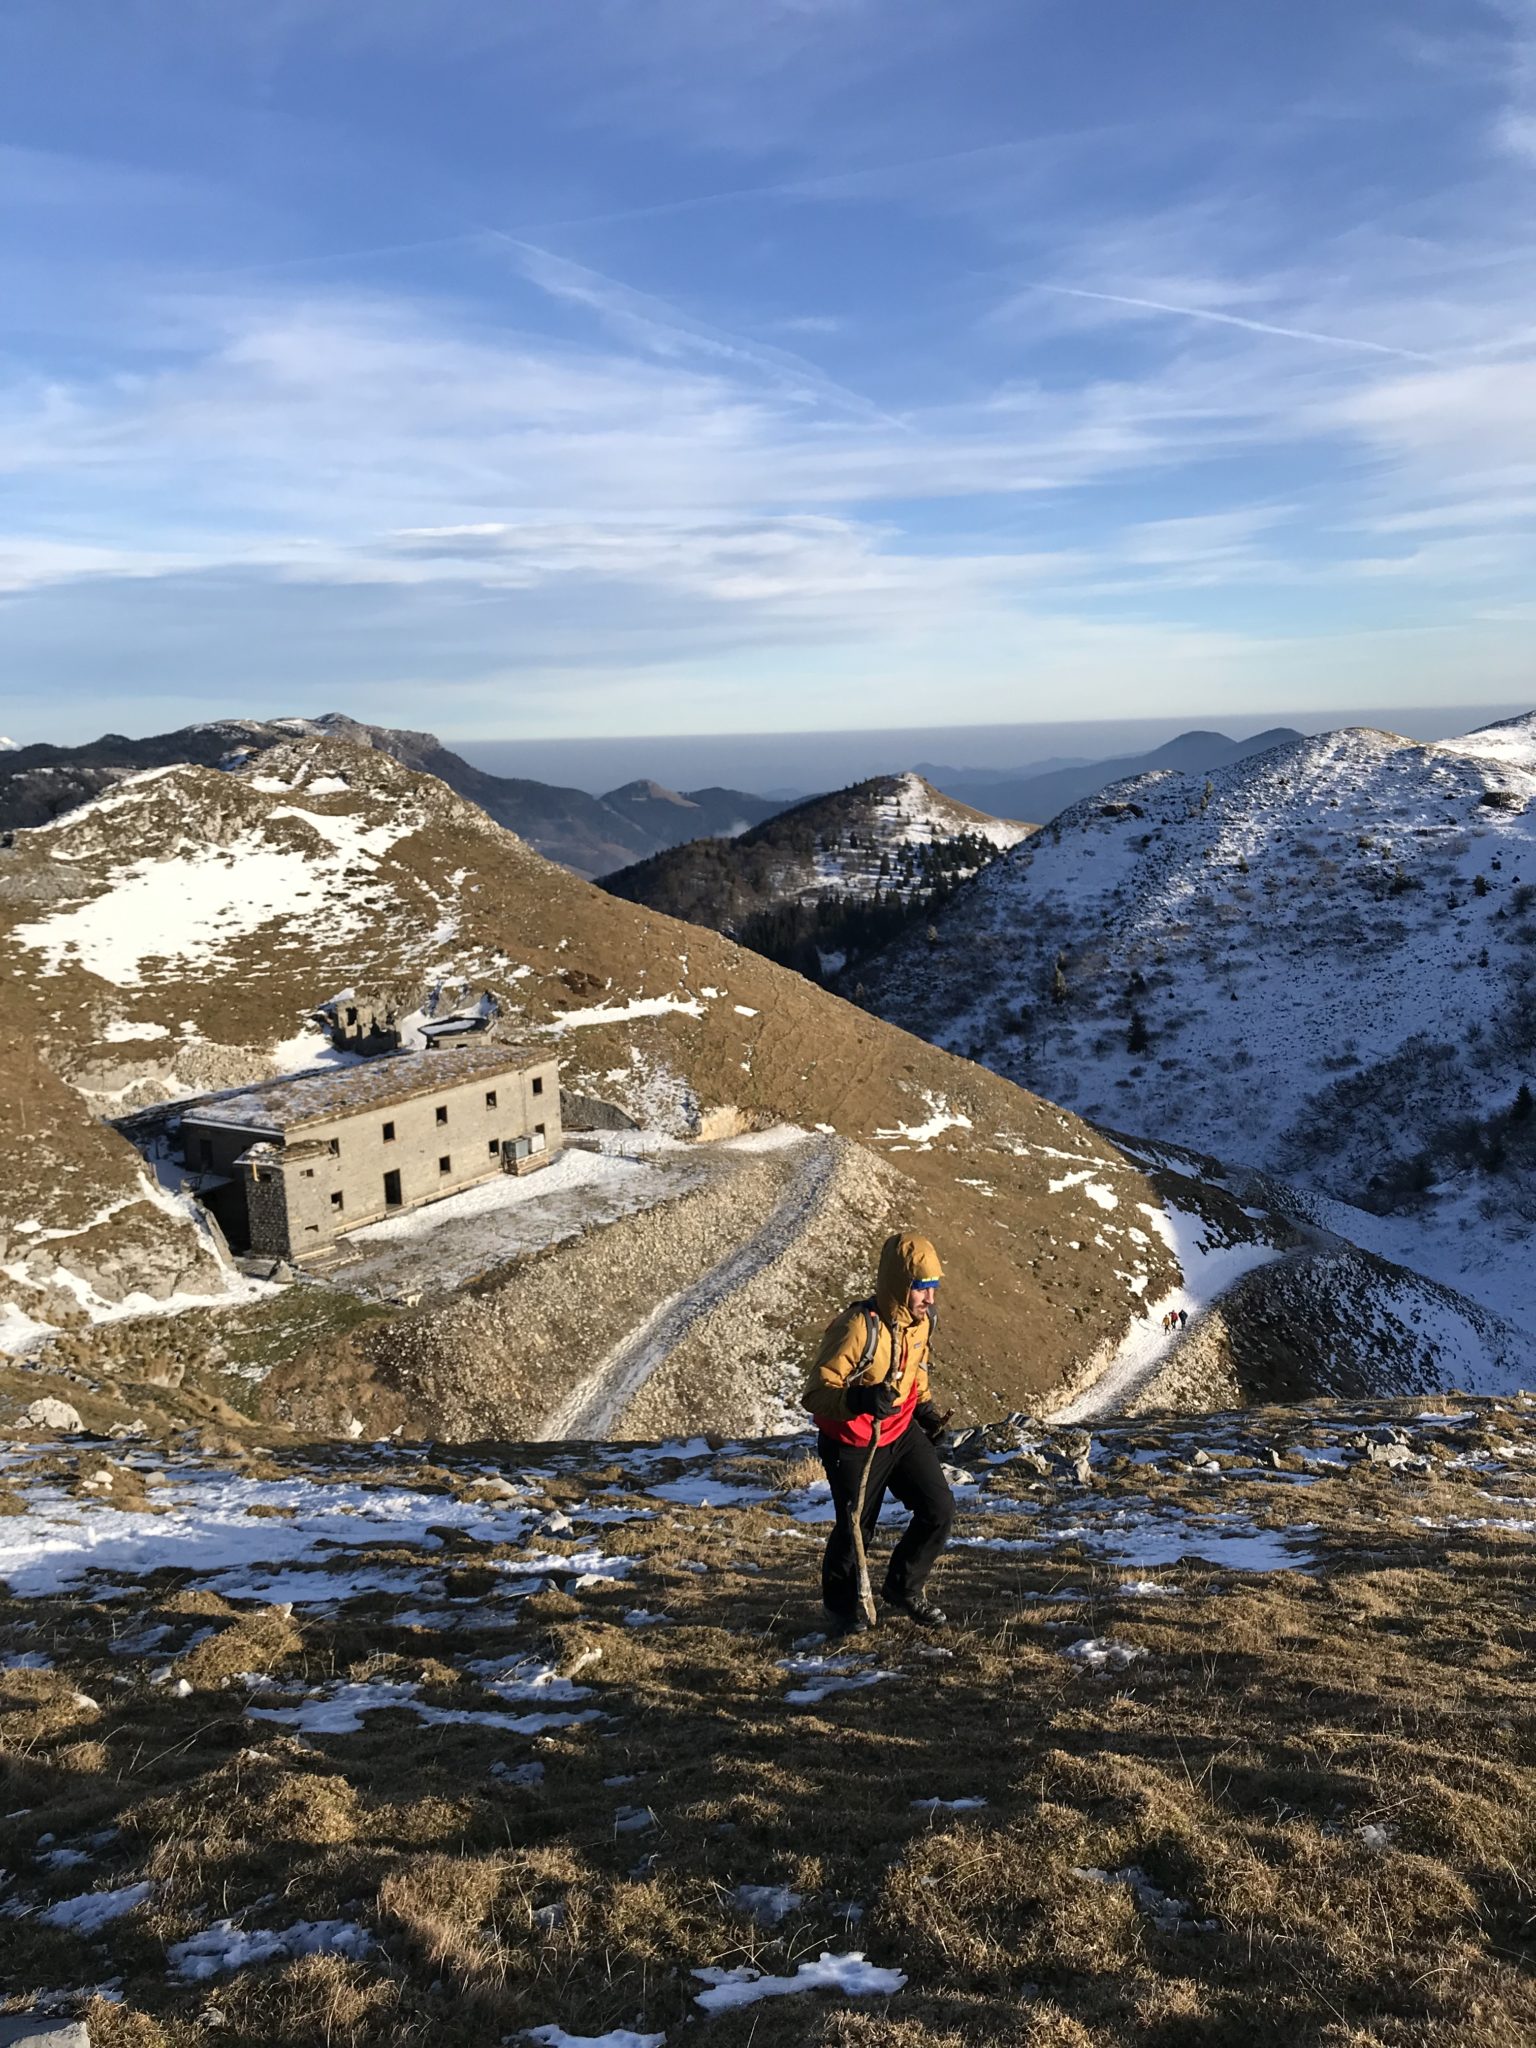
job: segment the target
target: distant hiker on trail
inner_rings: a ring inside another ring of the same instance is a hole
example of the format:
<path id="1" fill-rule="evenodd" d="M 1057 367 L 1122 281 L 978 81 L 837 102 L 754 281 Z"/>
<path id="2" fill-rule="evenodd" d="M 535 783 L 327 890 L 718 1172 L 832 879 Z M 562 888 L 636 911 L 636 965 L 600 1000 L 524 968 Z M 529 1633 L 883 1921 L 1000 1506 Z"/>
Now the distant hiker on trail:
<path id="1" fill-rule="evenodd" d="M 833 1632 L 843 1634 L 872 1627 L 875 1619 L 866 1555 L 887 1490 L 913 1514 L 888 1563 L 880 1598 L 924 1627 L 942 1627 L 947 1617 L 923 1597 L 924 1584 L 949 1535 L 955 1506 L 935 1448 L 948 1418 L 929 1397 L 929 1340 L 942 1270 L 934 1245 L 921 1236 L 898 1232 L 881 1248 L 875 1297 L 849 1305 L 828 1327 L 810 1372 L 802 1402 L 818 1424 L 820 1454 L 831 1488 L 836 1520 L 825 1551 L 822 1573 L 823 1600 Z"/>
<path id="2" fill-rule="evenodd" d="M 1177 1319 L 1179 1327 L 1181 1330 L 1187 1325 L 1188 1317 L 1187 1309 L 1180 1309 L 1177 1313 Z"/>

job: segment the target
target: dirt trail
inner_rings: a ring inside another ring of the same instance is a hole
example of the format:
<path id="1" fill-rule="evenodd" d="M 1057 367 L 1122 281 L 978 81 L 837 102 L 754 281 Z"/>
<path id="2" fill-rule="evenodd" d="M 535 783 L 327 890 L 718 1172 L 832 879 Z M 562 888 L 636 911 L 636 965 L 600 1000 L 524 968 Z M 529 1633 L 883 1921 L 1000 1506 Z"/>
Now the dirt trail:
<path id="1" fill-rule="evenodd" d="M 627 1406 L 699 1321 L 711 1314 L 789 1249 L 829 1192 L 838 1159 L 834 1145 L 823 1139 L 810 1141 L 802 1148 L 791 1187 L 760 1228 L 743 1246 L 704 1273 L 692 1285 L 663 1300 L 645 1321 L 594 1367 L 545 1420 L 538 1433 L 539 1440 L 600 1437 L 612 1430 Z"/>

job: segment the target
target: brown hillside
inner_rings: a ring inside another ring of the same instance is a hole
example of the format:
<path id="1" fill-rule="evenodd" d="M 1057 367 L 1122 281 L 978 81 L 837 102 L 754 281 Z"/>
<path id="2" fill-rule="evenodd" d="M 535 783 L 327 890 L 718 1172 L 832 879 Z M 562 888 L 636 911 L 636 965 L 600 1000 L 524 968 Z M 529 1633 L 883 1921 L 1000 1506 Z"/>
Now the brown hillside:
<path id="1" fill-rule="evenodd" d="M 26 1220 L 60 1233 L 51 1255 L 93 1266 L 71 1231 L 136 1184 L 137 1162 L 123 1139 L 85 1115 L 71 1082 L 100 1109 L 263 1075 L 315 1003 L 352 985 L 411 1008 L 444 982 L 489 990 L 502 1006 L 497 1035 L 553 1034 L 561 1050 L 565 1087 L 609 1099 L 645 1123 L 703 1135 L 782 1122 L 830 1129 L 877 1155 L 900 1176 L 887 1222 L 917 1224 L 936 1237 L 950 1272 L 940 1346 L 946 1391 L 981 1415 L 1021 1404 L 1123 1334 L 1138 1304 L 1132 1274 L 1155 1300 L 1174 1268 L 1155 1231 L 1130 1237 L 1126 1216 L 1163 1200 L 1150 1181 L 1080 1120 L 988 1072 L 906 1035 L 715 935 L 613 898 L 552 865 L 446 788 L 371 750 L 307 741 L 264 753 L 254 775 L 187 766 L 138 782 L 0 854 L 1 1022 L 12 1045 L 36 1037 L 40 1067 L 15 1074 L 27 1115 L 0 1131 L 0 1234 L 15 1261 Z M 783 1302 L 784 1328 L 798 1343 L 833 1307 L 825 1276 Z M 121 1231 L 132 1221 L 196 1258 L 188 1226 L 144 1202 L 110 1220 Z M 1116 1192 L 1118 1216 L 1058 1180 L 1089 1161 Z M 1254 1229 L 1227 1198 L 1184 1189 L 1184 1206 L 1203 1200 L 1228 1235 Z M 856 1266 L 837 1293 L 864 1284 Z M 562 1371 L 557 1333 L 548 1370 Z M 132 1042 L 130 1028 L 166 1034 Z"/>

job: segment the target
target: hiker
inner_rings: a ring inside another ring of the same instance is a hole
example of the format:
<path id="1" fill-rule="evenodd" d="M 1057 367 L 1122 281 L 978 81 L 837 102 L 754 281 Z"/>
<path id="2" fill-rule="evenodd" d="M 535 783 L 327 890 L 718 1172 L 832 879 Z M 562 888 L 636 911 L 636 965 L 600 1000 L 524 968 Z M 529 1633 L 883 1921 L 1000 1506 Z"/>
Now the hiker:
<path id="1" fill-rule="evenodd" d="M 924 1584 L 949 1535 L 955 1507 L 936 1449 L 948 1418 L 929 1397 L 929 1337 L 942 1270 L 934 1245 L 921 1236 L 899 1232 L 886 1239 L 880 1255 L 875 1296 L 849 1305 L 828 1327 L 812 1365 L 802 1403 L 817 1422 L 820 1452 L 837 1516 L 822 1562 L 823 1599 L 833 1634 L 857 1633 L 872 1625 L 861 1604 L 855 1518 L 867 1551 L 887 1490 L 913 1515 L 889 1560 L 880 1598 L 924 1627 L 943 1627 L 947 1617 L 923 1595 Z"/>
<path id="2" fill-rule="evenodd" d="M 1188 1317 L 1187 1309 L 1179 1309 L 1177 1318 L 1179 1327 L 1181 1330 L 1187 1325 Z"/>

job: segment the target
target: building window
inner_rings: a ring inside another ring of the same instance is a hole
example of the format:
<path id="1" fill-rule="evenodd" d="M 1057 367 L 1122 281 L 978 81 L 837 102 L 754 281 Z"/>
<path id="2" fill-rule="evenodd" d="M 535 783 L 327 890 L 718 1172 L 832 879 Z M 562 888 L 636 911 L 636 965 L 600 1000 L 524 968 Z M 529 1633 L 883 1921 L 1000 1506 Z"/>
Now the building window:
<path id="1" fill-rule="evenodd" d="M 542 1095 L 544 1091 L 544 1080 L 543 1076 L 535 1076 L 532 1081 L 531 1088 L 532 1094 L 536 1096 Z"/>
<path id="2" fill-rule="evenodd" d="M 445 1126 L 448 1121 L 448 1106 L 444 1104 L 436 1105 L 435 1114 L 436 1125 Z"/>
<path id="3" fill-rule="evenodd" d="M 314 1169 L 302 1169 L 302 1177 L 307 1178 L 314 1178 Z"/>
<path id="4" fill-rule="evenodd" d="M 328 1147 L 329 1153 L 333 1156 L 340 1156 L 341 1150 L 341 1146 L 339 1138 L 333 1138 L 328 1141 Z"/>
<path id="5" fill-rule="evenodd" d="M 387 1143 L 395 1141 L 396 1133 L 396 1127 L 394 1121 L 386 1121 L 382 1127 L 382 1141 Z"/>
<path id="6" fill-rule="evenodd" d="M 499 1139 L 493 1138 L 489 1141 L 488 1148 L 490 1155 L 498 1155 L 500 1148 Z"/>
<path id="7" fill-rule="evenodd" d="M 199 1141 L 201 1164 L 204 1169 L 211 1169 L 213 1162 L 213 1146 L 211 1140 L 202 1137 Z"/>
<path id="8" fill-rule="evenodd" d="M 330 1203 L 333 1210 L 342 1210 L 344 1206 L 344 1199 L 342 1191 L 333 1191 L 330 1196 Z"/>
<path id="9" fill-rule="evenodd" d="M 495 1090 L 485 1092 L 485 1106 L 489 1109 L 495 1109 L 497 1106 L 497 1094 Z"/>
<path id="10" fill-rule="evenodd" d="M 355 1007 L 349 1007 L 346 1011 L 346 1022 L 348 1026 L 356 1026 L 358 1019 L 358 1013 Z"/>
<path id="11" fill-rule="evenodd" d="M 439 1157 L 438 1166 L 439 1173 L 445 1175 L 449 1173 L 451 1169 L 451 1157 L 448 1155 L 443 1155 Z"/>

